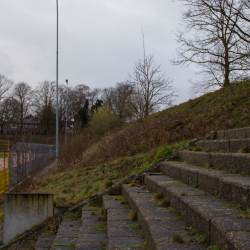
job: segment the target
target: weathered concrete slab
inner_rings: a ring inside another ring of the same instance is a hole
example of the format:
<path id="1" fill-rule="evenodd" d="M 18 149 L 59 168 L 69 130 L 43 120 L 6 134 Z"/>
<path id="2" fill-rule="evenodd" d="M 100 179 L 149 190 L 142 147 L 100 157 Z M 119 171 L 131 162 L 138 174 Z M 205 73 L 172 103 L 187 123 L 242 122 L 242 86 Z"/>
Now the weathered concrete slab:
<path id="1" fill-rule="evenodd" d="M 150 245 L 150 249 L 205 249 L 205 246 L 201 244 L 195 246 L 191 246 L 185 243 L 181 244 L 173 244 L 169 242 L 172 236 L 177 234 L 182 236 L 185 239 L 194 237 L 189 233 L 189 227 L 183 222 L 179 216 L 169 210 L 168 208 L 158 207 L 157 202 L 152 202 L 149 204 L 146 200 L 143 204 L 142 196 L 136 196 L 136 192 L 133 192 L 132 188 L 124 185 L 122 189 L 123 195 L 126 197 L 131 197 L 128 200 L 130 207 L 136 204 L 140 204 L 140 206 L 136 206 L 135 208 L 137 212 L 140 224 L 145 234 Z M 145 182 L 150 183 L 150 179 L 156 181 L 159 186 L 163 182 L 168 185 L 164 187 L 170 191 L 178 190 L 178 195 L 182 190 L 186 190 L 185 187 L 178 186 L 173 185 L 174 180 L 170 184 L 169 178 L 165 176 L 165 183 L 162 176 L 152 175 L 144 175 Z M 187 190 L 190 194 L 194 195 L 193 190 Z M 172 199 L 170 199 L 171 204 L 172 206 Z M 169 193 L 166 191 L 166 195 Z"/>
<path id="2" fill-rule="evenodd" d="M 225 130 L 225 139 L 235 139 L 235 129 L 231 129 L 233 130 Z"/>
<path id="3" fill-rule="evenodd" d="M 214 246 L 217 242 L 220 242 L 220 246 L 223 250 L 223 244 L 227 244 L 229 246 L 248 244 L 247 236 L 249 236 L 248 232 L 250 223 L 250 218 L 247 224 L 245 220 L 235 219 L 244 216 L 243 212 L 234 208 L 229 204 L 214 196 L 205 195 L 202 191 L 196 188 L 188 187 L 177 187 L 171 186 L 166 188 L 166 195 L 169 195 L 171 206 L 175 208 L 175 209 L 189 225 L 197 229 L 199 233 L 205 235 L 207 241 Z M 206 170 L 212 173 L 211 176 L 216 176 L 216 178 L 221 175 L 221 180 L 232 181 L 234 186 L 230 186 L 236 190 L 227 190 L 228 195 L 234 191 L 236 202 L 239 202 L 240 197 L 246 198 L 249 188 L 248 177 L 238 177 L 239 179 L 233 177 L 222 171 L 210 170 L 212 171 Z M 234 221 L 234 232 L 230 234 L 235 236 L 230 238 L 222 229 L 229 221 Z M 151 181 L 152 182 L 158 183 L 157 177 L 153 175 L 149 175 L 144 178 L 146 186 Z M 213 228 L 211 228 L 211 221 L 216 221 L 220 221 L 216 224 L 214 222 Z M 241 190 L 236 188 L 242 183 Z M 220 235 L 225 235 L 218 241 L 218 236 L 220 239 Z M 244 233 L 239 231 L 245 229 Z M 238 220 L 236 225 L 234 220 Z M 160 223 L 157 228 L 161 228 Z M 227 248 L 230 249 L 238 249 L 236 248 Z M 169 180 L 169 177 L 165 177 Z M 220 187 L 220 183 L 218 187 Z M 155 229 L 157 231 L 156 226 Z"/>
<path id="4" fill-rule="evenodd" d="M 249 249 L 250 243 L 249 238 L 250 240 L 250 219 L 229 218 L 227 219 L 216 218 L 211 221 L 211 244 L 214 245 L 218 243 L 219 246 L 224 247 L 227 249 Z"/>
<path id="5" fill-rule="evenodd" d="M 228 140 L 210 140 L 208 141 L 204 141 L 203 146 L 203 148 L 210 149 L 216 149 L 220 151 L 221 150 L 222 150 L 226 152 L 230 150 L 230 141 Z"/>
<path id="6" fill-rule="evenodd" d="M 3 240 L 4 244 L 8 243 L 16 237 L 21 234 L 35 226 L 41 223 L 49 217 L 53 217 L 54 207 L 53 194 L 47 194 L 43 193 L 39 194 L 35 194 L 31 193 L 32 194 L 12 193 L 5 193 L 4 200 L 4 235 Z"/>
<path id="7" fill-rule="evenodd" d="M 246 129 L 248 128 L 238 128 L 240 129 L 235 129 L 235 139 L 241 139 L 246 138 Z"/>
<path id="8" fill-rule="evenodd" d="M 244 208 L 250 207 L 249 194 L 250 186 L 250 177 L 246 176 L 245 177 L 241 177 L 235 174 L 229 172 L 216 170 L 212 169 L 207 169 L 199 167 L 190 167 L 190 165 L 185 164 L 181 164 L 169 162 L 164 162 L 166 163 L 161 163 L 161 170 L 171 176 L 174 168 L 180 169 L 187 172 L 188 178 L 188 182 L 194 187 L 200 188 L 206 192 L 215 195 L 217 195 L 226 200 L 235 204 L 240 204 Z M 164 180 L 164 176 L 160 177 L 161 181 L 158 180 L 159 177 L 153 175 L 145 174 L 144 180 L 146 185 L 152 190 L 156 192 L 160 189 L 164 191 L 163 193 L 174 201 L 177 202 L 175 198 L 170 196 L 172 194 L 167 193 L 170 186 L 183 187 L 188 190 L 187 186 L 183 183 L 179 181 L 171 179 L 165 176 L 165 182 Z M 247 156 L 235 155 L 236 161 L 234 159 L 235 165 L 238 169 L 241 167 L 249 168 L 245 162 Z M 219 166 L 219 162 L 224 158 L 224 154 L 212 154 L 212 161 L 215 166 Z M 186 177 L 182 179 L 187 183 L 187 179 Z M 245 165 L 240 164 L 241 159 Z M 236 165 L 237 161 L 239 166 Z M 249 158 L 249 162 L 250 164 L 250 156 Z M 164 186 L 161 184 L 164 183 Z M 231 167 L 231 171 L 233 170 Z M 177 171 L 173 171 L 174 173 Z"/>
<path id="9" fill-rule="evenodd" d="M 211 153 L 200 152 L 186 151 L 181 151 L 179 155 L 180 161 L 186 161 L 195 165 L 200 166 L 205 165 L 205 164 L 210 162 Z"/>
<path id="10" fill-rule="evenodd" d="M 250 178 L 248 177 L 238 177 L 232 176 L 234 177 L 224 177 L 220 178 L 220 191 L 219 195 L 226 200 L 234 204 L 239 204 L 245 209 L 249 208 L 249 196 L 250 182 Z"/>
<path id="11" fill-rule="evenodd" d="M 220 139 L 224 139 L 225 137 L 225 131 L 223 130 L 221 131 L 217 131 L 217 137 L 215 138 Z"/>
<path id="12" fill-rule="evenodd" d="M 121 237 L 110 237 L 108 241 L 108 249 L 133 249 L 136 245 L 136 249 L 142 249 L 144 246 L 143 241 L 141 238 L 137 237 L 125 237 L 119 236 Z"/>
<path id="13" fill-rule="evenodd" d="M 236 139 L 234 140 L 230 140 L 230 151 L 234 153 L 237 153 L 241 147 L 241 140 L 240 139 Z"/>
<path id="14" fill-rule="evenodd" d="M 51 248 L 56 237 L 56 235 L 40 235 L 38 238 L 38 239 L 35 245 L 35 249 L 44 248 Z"/>
<path id="15" fill-rule="evenodd" d="M 204 148 L 204 141 L 202 140 L 200 141 L 199 141 L 195 143 L 197 147 Z"/>
<path id="16" fill-rule="evenodd" d="M 210 131 L 210 140 L 215 140 L 217 137 L 217 131 Z"/>
<path id="17" fill-rule="evenodd" d="M 108 245 L 108 249 L 130 249 L 135 248 L 142 249 L 144 248 L 143 239 L 142 235 L 139 229 L 136 221 L 129 220 L 130 211 L 122 201 L 122 205 L 120 201 L 124 198 L 120 196 L 107 196 L 103 198 L 103 204 L 106 209 L 107 207 L 107 225 Z M 150 201 L 153 195 L 149 194 L 147 190 L 139 188 L 135 188 L 132 196 L 138 195 L 141 200 Z M 123 207 L 117 211 L 115 203 L 120 205 Z M 109 206 L 111 202 L 114 206 Z"/>
<path id="18" fill-rule="evenodd" d="M 82 221 L 82 226 L 79 228 L 77 237 L 77 241 L 74 247 L 78 250 L 83 250 L 92 249 L 101 250 L 106 249 L 107 245 L 106 243 L 107 239 L 106 232 L 106 227 L 105 222 L 97 220 L 100 209 L 99 211 L 97 208 L 93 208 L 89 209 L 85 208 L 87 209 L 83 209 L 82 214 L 81 223 Z"/>

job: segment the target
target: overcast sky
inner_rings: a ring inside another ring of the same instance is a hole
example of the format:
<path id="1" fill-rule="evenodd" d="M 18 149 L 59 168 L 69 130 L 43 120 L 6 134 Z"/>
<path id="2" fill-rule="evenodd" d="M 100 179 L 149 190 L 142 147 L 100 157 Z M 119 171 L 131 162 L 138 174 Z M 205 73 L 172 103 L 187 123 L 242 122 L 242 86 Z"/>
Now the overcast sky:
<path id="1" fill-rule="evenodd" d="M 175 52 L 176 45 L 174 32 L 179 26 L 181 14 L 180 3 L 169 0 L 59 0 L 59 83 L 63 83 L 67 78 L 71 87 L 80 84 L 85 84 L 92 88 L 102 88 L 115 85 L 116 83 L 124 81 L 133 70 L 134 64 L 143 54 L 141 25 L 144 25 L 146 53 L 154 55 L 156 64 L 161 64 L 163 72 L 174 80 L 174 86 L 179 90 L 176 104 L 190 99 L 189 91 L 190 87 L 189 79 L 194 79 L 195 66 L 187 68 L 181 68 L 177 66 L 172 66 L 169 61 Z M 56 79 L 56 0 L 0 0 L 0 73 L 11 79 L 16 83 L 25 81 L 33 87 L 37 86 L 39 82 L 46 80 L 52 81 Z"/>

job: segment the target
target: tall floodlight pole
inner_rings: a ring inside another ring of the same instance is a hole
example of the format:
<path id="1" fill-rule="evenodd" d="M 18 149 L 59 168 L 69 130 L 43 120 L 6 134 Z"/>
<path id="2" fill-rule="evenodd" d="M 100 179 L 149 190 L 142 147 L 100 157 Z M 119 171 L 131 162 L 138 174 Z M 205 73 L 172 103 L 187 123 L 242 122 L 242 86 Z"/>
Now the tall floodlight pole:
<path id="1" fill-rule="evenodd" d="M 58 130 L 58 0 L 56 0 L 57 14 L 57 44 L 56 61 L 56 171 L 58 171 L 58 160 L 59 150 L 58 139 L 59 135 Z"/>
<path id="2" fill-rule="evenodd" d="M 67 87 L 66 102 L 66 121 L 65 136 L 65 149 L 67 146 L 67 113 L 68 99 L 68 81 L 66 78 Z"/>

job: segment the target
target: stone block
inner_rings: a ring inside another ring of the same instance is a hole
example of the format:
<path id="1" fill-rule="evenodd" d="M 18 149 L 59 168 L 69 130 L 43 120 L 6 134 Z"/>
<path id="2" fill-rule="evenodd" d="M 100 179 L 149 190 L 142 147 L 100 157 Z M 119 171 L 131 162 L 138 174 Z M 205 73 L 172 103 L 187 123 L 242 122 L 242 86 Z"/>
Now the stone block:
<path id="1" fill-rule="evenodd" d="M 248 249 L 250 245 L 246 245 L 247 241 L 246 239 L 242 238 L 236 236 L 236 234 L 245 235 L 246 231 L 248 231 L 248 239 L 250 239 L 249 230 L 250 232 L 250 225 L 249 221 L 240 219 L 238 218 L 215 218 L 211 220 L 211 236 L 210 245 L 216 245 L 217 243 L 221 250 L 222 249 Z M 243 242 L 244 246 L 240 246 Z M 233 235 L 233 240 L 232 238 Z"/>
<path id="2" fill-rule="evenodd" d="M 207 241 L 209 244 L 210 236 L 210 221 L 215 218 L 233 218 L 236 216 L 243 214 L 241 211 L 236 211 L 232 209 L 226 208 L 227 209 L 222 208 L 228 204 L 224 202 L 198 202 L 196 203 L 189 204 L 188 211 L 189 216 L 188 221 L 189 225 L 190 225 L 197 229 L 198 233 L 201 234 L 205 235 Z"/>
<path id="3" fill-rule="evenodd" d="M 245 128 L 245 138 L 250 138 L 250 127 L 246 127 L 248 128 Z"/>
<path id="4" fill-rule="evenodd" d="M 217 137 L 217 131 L 210 131 L 210 140 L 215 140 Z"/>
<path id="5" fill-rule="evenodd" d="M 248 146 L 248 149 L 250 153 L 250 139 L 248 138 L 244 138 L 246 139 L 241 139 L 241 147 Z"/>
<path id="6" fill-rule="evenodd" d="M 242 143 L 240 139 L 236 139 L 234 140 L 230 140 L 230 151 L 234 153 L 237 153 L 241 147 Z"/>
<path id="7" fill-rule="evenodd" d="M 233 176 L 229 177 L 221 177 L 220 180 L 220 185 L 219 196 L 226 200 L 226 201 L 230 202 L 234 204 L 239 204 L 243 207 L 241 208 L 247 209 L 249 205 L 249 198 L 250 178 L 248 177 L 240 177 Z"/>
<path id="8" fill-rule="evenodd" d="M 220 141 L 217 141 L 216 147 L 215 148 L 220 151 L 221 150 L 226 151 L 224 152 L 228 152 L 230 149 L 229 144 L 230 146 L 230 141 L 228 140 L 224 140 Z"/>
<path id="9" fill-rule="evenodd" d="M 198 174 L 198 187 L 203 190 L 214 195 L 219 195 L 219 184 L 220 176 L 218 172 L 218 171 L 211 170 L 213 171 L 205 170 L 203 170 L 205 171 L 199 171 Z"/>
<path id="10" fill-rule="evenodd" d="M 245 158 L 245 164 L 243 172 L 247 175 L 250 175 L 250 156 L 248 155 L 246 155 Z"/>
<path id="11" fill-rule="evenodd" d="M 199 152 L 187 151 L 183 151 L 182 156 L 181 156 L 183 160 L 195 165 L 201 166 L 205 164 L 210 161 L 210 153 Z"/>
<path id="12" fill-rule="evenodd" d="M 217 131 L 217 135 L 216 139 L 224 139 L 225 137 L 225 131 L 223 130 L 221 131 Z"/>
<path id="13" fill-rule="evenodd" d="M 191 159 L 191 163 L 195 165 L 200 166 L 204 165 L 209 162 L 210 162 L 210 155 L 211 155 L 210 153 L 198 152 L 190 152 L 192 157 Z"/>
<path id="14" fill-rule="evenodd" d="M 180 152 L 179 155 L 179 159 L 181 162 L 186 161 L 188 161 L 186 159 L 188 155 L 189 151 L 184 150 Z"/>
<path id="15" fill-rule="evenodd" d="M 204 141 L 198 141 L 197 143 L 196 141 L 196 146 L 202 148 L 204 147 Z"/>
<path id="16" fill-rule="evenodd" d="M 135 245 L 139 247 L 139 246 L 143 247 L 143 239 L 141 239 L 138 237 L 110 237 L 108 243 L 108 249 L 132 249 Z"/>
<path id="17" fill-rule="evenodd" d="M 189 171 L 188 184 L 194 187 L 198 187 L 198 169 L 196 168 L 190 168 Z"/>
<path id="18" fill-rule="evenodd" d="M 211 161 L 212 167 L 219 169 L 223 169 L 229 171 L 233 171 L 231 164 L 232 156 L 231 154 L 214 153 L 211 153 Z"/>
<path id="19" fill-rule="evenodd" d="M 177 163 L 169 163 L 168 166 L 167 172 L 166 170 L 164 173 L 173 178 L 178 179 L 180 180 L 181 178 L 181 169 Z"/>
<path id="20" fill-rule="evenodd" d="M 235 139 L 241 139 L 246 138 L 246 128 L 238 128 L 240 129 L 235 129 Z"/>
<path id="21" fill-rule="evenodd" d="M 204 144 L 203 145 L 205 149 L 210 149 L 215 148 L 216 144 L 217 141 L 215 140 L 211 140 L 207 141 L 204 141 Z"/>
<path id="22" fill-rule="evenodd" d="M 230 129 L 232 130 L 225 130 L 225 138 L 228 139 L 235 139 L 235 129 Z"/>
<path id="23" fill-rule="evenodd" d="M 243 155 L 239 155 L 235 154 L 237 155 L 232 155 L 232 162 L 231 160 L 232 169 L 231 171 L 238 173 L 245 173 L 249 171 L 249 165 L 248 165 L 250 161 L 248 160 L 250 160 L 249 156 Z"/>
<path id="24" fill-rule="evenodd" d="M 181 173 L 181 177 L 180 180 L 185 183 L 188 184 L 189 184 L 189 174 L 191 167 L 190 165 L 185 164 L 181 164 L 178 166 L 182 167 L 180 169 Z"/>

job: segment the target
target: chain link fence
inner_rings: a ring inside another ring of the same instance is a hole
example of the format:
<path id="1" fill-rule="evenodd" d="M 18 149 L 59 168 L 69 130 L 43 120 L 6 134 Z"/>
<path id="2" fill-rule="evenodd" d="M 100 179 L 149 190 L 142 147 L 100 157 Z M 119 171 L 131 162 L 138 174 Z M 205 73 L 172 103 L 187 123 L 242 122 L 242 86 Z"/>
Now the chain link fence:
<path id="1" fill-rule="evenodd" d="M 25 143 L 17 142 L 9 151 L 9 188 L 15 187 L 18 183 L 26 179 L 30 175 L 32 175 L 39 169 L 47 162 L 52 158 L 56 157 L 56 146 L 54 145 L 39 144 L 29 143 Z"/>

